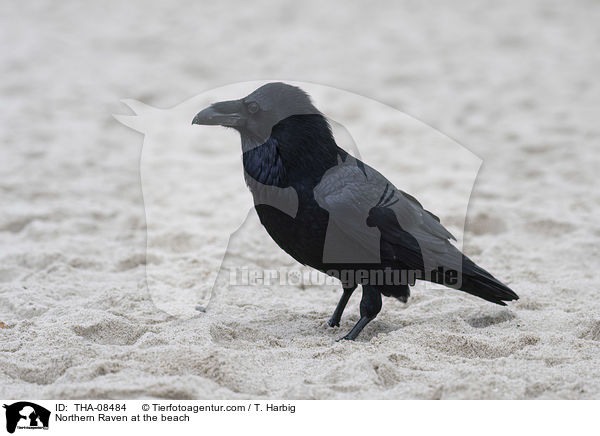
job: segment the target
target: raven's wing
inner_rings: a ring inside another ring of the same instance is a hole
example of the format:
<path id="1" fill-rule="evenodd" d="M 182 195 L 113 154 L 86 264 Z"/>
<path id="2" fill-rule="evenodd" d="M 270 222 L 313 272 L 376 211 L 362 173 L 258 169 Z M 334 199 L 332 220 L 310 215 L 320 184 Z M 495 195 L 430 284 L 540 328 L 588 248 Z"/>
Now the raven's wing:
<path id="1" fill-rule="evenodd" d="M 380 248 L 380 240 L 382 235 L 389 243 L 401 245 L 404 250 L 421 251 L 427 269 L 434 269 L 440 265 L 446 267 L 460 267 L 460 252 L 448 241 L 455 238 L 439 221 L 437 217 L 424 209 L 415 198 L 397 189 L 381 173 L 349 155 L 345 161 L 328 171 L 314 191 L 315 198 L 319 205 L 328 211 L 330 216 L 327 239 L 325 252 L 329 251 L 342 256 L 352 247 L 358 245 L 364 250 L 361 254 L 375 262 L 379 262 Z M 396 220 L 381 215 L 376 223 L 370 223 L 376 227 L 367 227 L 367 219 L 370 210 L 383 202 L 390 204 L 389 208 L 394 212 Z M 336 234 L 336 238 L 329 238 L 330 229 Z M 406 238 L 406 233 L 410 234 L 413 238 Z M 414 243 L 414 239 L 418 244 L 417 248 Z"/>
<path id="2" fill-rule="evenodd" d="M 505 305 L 504 301 L 518 299 L 517 295 L 509 288 L 465 256 L 449 241 L 455 238 L 441 224 L 436 216 L 425 210 L 415 198 L 397 189 L 377 171 L 348 155 L 344 162 L 328 171 L 314 191 L 315 198 L 319 205 L 329 211 L 329 222 L 324 253 L 324 262 L 328 243 L 333 240 L 333 250 L 329 249 L 339 259 L 352 250 L 359 252 L 365 256 L 382 255 L 383 259 L 376 258 L 374 262 L 399 260 L 405 267 L 425 272 L 425 279 L 440 283 L 439 278 L 434 280 L 431 272 L 441 267 L 443 271 L 454 270 L 458 272 L 460 280 L 446 285 L 501 305 Z M 381 249 L 381 240 L 385 240 L 385 250 Z M 371 228 L 365 221 L 369 217 Z M 330 239 L 330 232 L 336 236 Z M 376 213 L 369 214 L 374 209 Z"/>

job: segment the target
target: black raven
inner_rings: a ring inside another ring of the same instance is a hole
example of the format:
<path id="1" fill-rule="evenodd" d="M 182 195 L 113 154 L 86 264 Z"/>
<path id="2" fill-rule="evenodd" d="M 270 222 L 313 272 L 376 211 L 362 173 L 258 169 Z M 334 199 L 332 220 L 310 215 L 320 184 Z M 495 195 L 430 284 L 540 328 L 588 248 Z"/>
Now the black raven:
<path id="1" fill-rule="evenodd" d="M 442 225 L 438 217 L 423 208 L 415 198 L 397 188 L 378 172 L 337 146 L 327 120 L 313 105 L 309 96 L 302 89 L 283 83 L 268 83 L 242 99 L 216 103 L 198 113 L 191 123 L 202 125 L 220 125 L 236 129 L 241 135 L 245 180 L 251 191 L 260 221 L 277 244 L 297 261 L 342 280 L 343 294 L 329 322 L 329 326 L 338 326 L 345 306 L 357 285 L 363 286 L 359 321 L 343 339 L 355 339 L 362 330 L 381 310 L 383 294 L 407 302 L 410 287 L 417 280 L 426 280 L 458 289 L 500 305 L 519 298 L 514 292 L 464 255 L 449 241 L 454 238 Z"/>

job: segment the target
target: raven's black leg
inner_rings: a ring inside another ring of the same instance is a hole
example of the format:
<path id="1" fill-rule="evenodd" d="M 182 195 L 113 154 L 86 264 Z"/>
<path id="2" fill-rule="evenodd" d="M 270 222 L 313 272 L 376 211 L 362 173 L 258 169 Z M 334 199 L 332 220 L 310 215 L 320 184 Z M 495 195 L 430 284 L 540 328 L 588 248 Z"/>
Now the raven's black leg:
<path id="1" fill-rule="evenodd" d="M 333 314 L 328 322 L 329 326 L 334 327 L 339 325 L 344 310 L 352 294 L 356 288 L 356 286 L 349 288 L 343 288 L 343 294 L 340 299 Z"/>
<path id="2" fill-rule="evenodd" d="M 368 323 L 374 319 L 380 311 L 382 306 L 382 302 L 381 293 L 371 286 L 367 285 L 363 285 L 363 293 L 360 305 L 360 310 L 361 318 L 347 335 L 340 339 L 350 340 L 354 340 Z"/>

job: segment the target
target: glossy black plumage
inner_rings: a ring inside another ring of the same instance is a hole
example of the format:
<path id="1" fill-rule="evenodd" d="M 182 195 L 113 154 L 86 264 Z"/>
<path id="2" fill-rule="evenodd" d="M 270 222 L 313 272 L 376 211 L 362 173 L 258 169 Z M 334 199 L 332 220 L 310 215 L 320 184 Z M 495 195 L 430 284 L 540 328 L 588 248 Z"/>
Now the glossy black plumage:
<path id="1" fill-rule="evenodd" d="M 221 124 L 238 130 L 241 136 L 245 177 L 255 201 L 255 207 L 262 224 L 277 244 L 299 262 L 341 279 L 344 293 L 328 324 L 338 326 L 345 306 L 357 285 L 362 285 L 361 319 L 345 338 L 354 339 L 360 332 L 381 310 L 381 294 L 407 301 L 415 279 L 423 279 L 453 287 L 497 304 L 519 298 L 516 294 L 486 271 L 475 264 L 449 242 L 453 237 L 441 224 L 439 218 L 424 209 L 415 198 L 399 190 L 378 172 L 337 146 L 326 118 L 315 108 L 307 95 L 301 89 L 281 83 L 272 83 L 262 87 L 241 100 L 218 103 L 199 113 L 194 119 L 194 124 Z M 401 272 L 415 274 L 392 280 L 386 274 L 399 276 Z M 364 271 L 374 273 L 365 278 Z"/>

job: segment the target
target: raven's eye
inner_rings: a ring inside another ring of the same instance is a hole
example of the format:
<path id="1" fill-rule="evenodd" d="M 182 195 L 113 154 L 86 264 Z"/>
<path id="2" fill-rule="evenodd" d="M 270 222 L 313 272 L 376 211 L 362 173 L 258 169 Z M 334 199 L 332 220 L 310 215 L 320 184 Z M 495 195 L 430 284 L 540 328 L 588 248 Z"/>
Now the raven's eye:
<path id="1" fill-rule="evenodd" d="M 257 112 L 258 112 L 259 108 L 258 104 L 254 102 L 252 102 L 248 104 L 247 109 L 249 113 L 253 114 Z"/>

